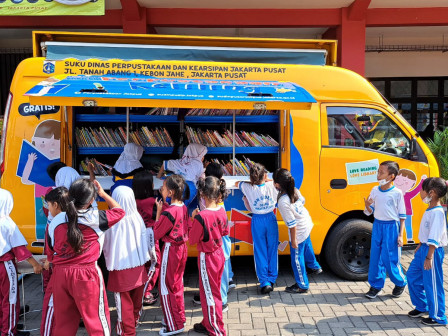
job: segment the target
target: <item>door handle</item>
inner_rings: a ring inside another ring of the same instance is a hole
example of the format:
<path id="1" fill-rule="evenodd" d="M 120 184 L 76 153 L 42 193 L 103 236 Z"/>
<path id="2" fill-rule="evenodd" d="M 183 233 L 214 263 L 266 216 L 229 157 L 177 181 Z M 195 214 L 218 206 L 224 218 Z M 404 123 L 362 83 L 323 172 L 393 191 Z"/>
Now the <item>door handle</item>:
<path id="1" fill-rule="evenodd" d="M 334 179 L 330 181 L 330 187 L 333 189 L 345 189 L 347 186 L 347 181 L 344 179 Z"/>

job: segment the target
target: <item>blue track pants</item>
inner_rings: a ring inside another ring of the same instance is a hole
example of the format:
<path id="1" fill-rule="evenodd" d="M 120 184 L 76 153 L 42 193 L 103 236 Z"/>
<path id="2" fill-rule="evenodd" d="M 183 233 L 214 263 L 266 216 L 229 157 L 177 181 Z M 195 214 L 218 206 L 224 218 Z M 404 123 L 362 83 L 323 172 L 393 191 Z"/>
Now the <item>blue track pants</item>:
<path id="1" fill-rule="evenodd" d="M 406 286 L 407 282 L 400 263 L 401 249 L 397 242 L 399 230 L 399 223 L 395 221 L 382 221 L 375 219 L 373 225 L 371 244 L 369 269 L 368 276 L 368 281 L 371 287 L 378 289 L 382 289 L 384 287 L 386 276 L 386 271 L 393 283 L 397 286 L 401 287 Z"/>
<path id="2" fill-rule="evenodd" d="M 310 237 L 309 235 L 306 240 L 299 244 L 297 249 L 294 249 L 290 242 L 291 260 L 291 264 L 296 282 L 299 287 L 303 289 L 309 289 L 309 284 L 308 277 L 306 271 L 306 267 L 313 269 L 320 269 L 321 267 L 317 261 L 315 257 Z"/>
<path id="3" fill-rule="evenodd" d="M 428 311 L 430 318 L 443 325 L 447 325 L 447 318 L 445 314 L 445 294 L 443 286 L 443 270 L 444 248 L 440 247 L 435 249 L 433 257 L 433 264 L 431 270 L 424 270 L 424 262 L 428 252 L 429 246 L 423 243 L 415 254 L 414 258 L 411 263 L 407 273 L 407 277 L 409 282 L 409 291 L 412 303 L 417 310 L 424 312 Z"/>
<path id="4" fill-rule="evenodd" d="M 278 241 L 279 237 L 277 220 L 273 212 L 265 214 L 253 214 L 251 224 L 251 230 L 252 234 L 256 272 L 261 287 L 273 284 L 276 282 L 278 274 Z"/>

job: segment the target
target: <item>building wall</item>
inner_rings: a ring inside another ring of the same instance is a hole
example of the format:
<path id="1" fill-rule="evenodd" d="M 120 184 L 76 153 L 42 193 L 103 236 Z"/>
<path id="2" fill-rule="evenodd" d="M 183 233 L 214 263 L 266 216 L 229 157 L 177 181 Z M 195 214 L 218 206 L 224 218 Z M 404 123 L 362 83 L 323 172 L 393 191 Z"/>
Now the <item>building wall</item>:
<path id="1" fill-rule="evenodd" d="M 448 76 L 448 52 L 386 52 L 381 53 L 371 52 L 367 52 L 365 59 L 365 64 L 366 68 L 365 73 L 365 77 L 371 78 L 380 77 L 411 77 Z"/>

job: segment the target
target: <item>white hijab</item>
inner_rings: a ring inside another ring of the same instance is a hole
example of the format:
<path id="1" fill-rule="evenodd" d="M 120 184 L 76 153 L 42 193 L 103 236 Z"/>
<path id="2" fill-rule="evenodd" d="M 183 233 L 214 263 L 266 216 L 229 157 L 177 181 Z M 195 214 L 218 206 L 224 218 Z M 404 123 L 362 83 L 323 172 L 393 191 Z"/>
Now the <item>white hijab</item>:
<path id="1" fill-rule="evenodd" d="M 77 171 L 71 167 L 64 167 L 60 169 L 59 169 L 55 177 L 55 183 L 56 187 L 60 187 L 63 186 L 69 189 L 72 183 L 77 180 L 81 177 Z"/>
<path id="2" fill-rule="evenodd" d="M 13 208 L 13 199 L 12 194 L 8 191 L 4 189 L 0 189 L 0 256 L 2 256 L 13 248 L 20 246 L 26 246 L 27 242 L 26 240 L 15 223 L 10 217 L 10 214 Z"/>
<path id="3" fill-rule="evenodd" d="M 113 192 L 112 196 L 119 204 L 125 210 L 126 214 L 124 218 L 105 233 L 105 239 L 103 249 L 105 257 L 108 271 L 128 269 L 143 265 L 149 260 L 149 251 L 146 236 L 146 228 L 144 222 L 137 209 L 134 193 L 131 188 L 124 186 L 118 186 Z"/>
<path id="4" fill-rule="evenodd" d="M 127 174 L 131 172 L 136 169 L 143 167 L 140 161 L 144 151 L 143 147 L 140 146 L 133 143 L 129 143 L 124 146 L 123 151 L 113 167 L 118 172 L 122 174 Z"/>
<path id="5" fill-rule="evenodd" d="M 202 175 L 204 171 L 203 163 L 202 161 L 207 152 L 207 148 L 201 144 L 191 143 L 187 147 L 181 159 L 179 160 L 169 160 L 166 168 L 174 172 L 174 173 L 182 175 L 186 180 L 196 182 Z"/>

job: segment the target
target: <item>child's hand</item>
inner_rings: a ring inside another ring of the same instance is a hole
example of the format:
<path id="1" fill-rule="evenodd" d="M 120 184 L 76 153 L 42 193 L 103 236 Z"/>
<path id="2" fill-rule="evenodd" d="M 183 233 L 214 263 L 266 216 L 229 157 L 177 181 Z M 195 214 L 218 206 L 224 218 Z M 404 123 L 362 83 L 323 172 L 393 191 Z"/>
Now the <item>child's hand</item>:
<path id="1" fill-rule="evenodd" d="M 291 240 L 291 245 L 294 249 L 298 249 L 297 237 L 293 237 Z"/>
<path id="2" fill-rule="evenodd" d="M 93 163 L 89 161 L 87 167 L 89 173 L 93 173 L 94 174 L 95 167 L 94 167 Z"/>
<path id="3" fill-rule="evenodd" d="M 372 210 L 370 208 L 370 207 L 373 203 L 373 201 L 370 197 L 366 198 L 368 199 L 364 198 L 365 204 L 366 209 Z"/>
<path id="4" fill-rule="evenodd" d="M 419 243 L 417 247 L 414 251 L 414 253 L 415 255 L 421 246 L 421 242 L 420 245 Z"/>
<path id="5" fill-rule="evenodd" d="M 162 212 L 163 204 L 163 200 L 156 199 L 158 200 L 154 201 L 156 202 L 157 213 L 160 217 L 160 215 Z"/>
<path id="6" fill-rule="evenodd" d="M 425 258 L 424 265 L 424 270 L 430 270 L 432 267 L 432 260 L 433 262 L 432 258 L 430 259 Z"/>
<path id="7" fill-rule="evenodd" d="M 98 196 L 104 198 L 103 196 L 106 194 L 100 183 L 96 180 L 93 181 L 93 182 L 96 188 L 97 188 Z"/>
<path id="8" fill-rule="evenodd" d="M 197 214 L 199 214 L 200 211 L 199 208 L 196 208 L 192 213 L 192 218 L 195 218 Z"/>
<path id="9" fill-rule="evenodd" d="M 397 241 L 398 247 L 402 247 L 403 245 L 403 236 L 401 235 L 399 235 Z"/>
<path id="10" fill-rule="evenodd" d="M 35 274 L 41 274 L 42 272 L 42 266 L 40 264 L 36 263 L 37 264 L 33 265 L 33 269 Z"/>
<path id="11" fill-rule="evenodd" d="M 42 265 L 44 269 L 48 271 L 50 268 L 50 261 L 49 263 L 48 259 L 44 259 L 43 261 L 42 259 L 43 263 Z"/>

